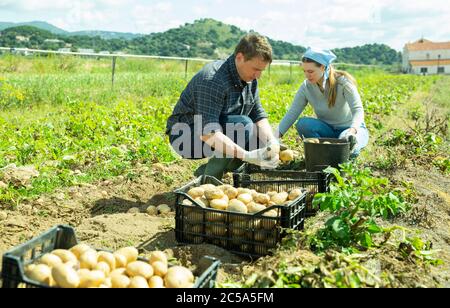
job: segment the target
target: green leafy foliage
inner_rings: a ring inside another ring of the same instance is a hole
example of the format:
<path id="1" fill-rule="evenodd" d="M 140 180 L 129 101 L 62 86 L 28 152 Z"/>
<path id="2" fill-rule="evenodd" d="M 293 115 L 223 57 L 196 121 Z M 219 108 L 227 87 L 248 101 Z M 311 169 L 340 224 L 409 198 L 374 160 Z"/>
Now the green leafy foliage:
<path id="1" fill-rule="evenodd" d="M 327 169 L 326 172 L 332 173 L 336 179 L 337 183 L 332 185 L 329 193 L 316 194 L 313 203 L 316 207 L 320 205 L 320 210 L 332 212 L 335 215 L 327 221 L 324 228 L 319 231 L 316 237 L 312 240 L 311 245 L 318 250 L 323 250 L 331 247 L 342 248 L 348 248 L 354 246 L 360 249 L 365 249 L 373 247 L 377 245 L 374 238 L 375 235 L 384 233 L 384 229 L 376 223 L 376 218 L 388 219 L 408 210 L 409 206 L 404 200 L 401 194 L 391 186 L 388 179 L 372 177 L 370 169 L 359 169 L 350 164 L 342 165 L 342 171 L 345 176 L 342 176 L 337 169 L 331 168 Z"/>

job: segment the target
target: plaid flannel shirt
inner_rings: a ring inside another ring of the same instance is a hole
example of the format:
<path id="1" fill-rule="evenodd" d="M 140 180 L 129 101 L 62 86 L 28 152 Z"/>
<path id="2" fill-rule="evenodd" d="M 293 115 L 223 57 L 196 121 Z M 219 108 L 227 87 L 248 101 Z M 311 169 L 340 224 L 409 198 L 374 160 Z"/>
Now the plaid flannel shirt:
<path id="1" fill-rule="evenodd" d="M 194 124 L 194 115 L 202 115 L 202 130 L 206 125 L 214 131 L 223 131 L 220 122 L 220 117 L 227 115 L 242 115 L 249 116 L 254 123 L 268 117 L 262 106 L 259 95 L 257 80 L 247 83 L 242 81 L 238 74 L 235 62 L 235 56 L 231 55 L 226 61 L 218 61 L 207 64 L 199 73 L 195 75 L 181 95 L 179 100 L 176 105 L 172 114 L 167 121 L 166 134 L 170 134 L 172 127 L 177 123 L 185 123 L 191 126 Z"/>

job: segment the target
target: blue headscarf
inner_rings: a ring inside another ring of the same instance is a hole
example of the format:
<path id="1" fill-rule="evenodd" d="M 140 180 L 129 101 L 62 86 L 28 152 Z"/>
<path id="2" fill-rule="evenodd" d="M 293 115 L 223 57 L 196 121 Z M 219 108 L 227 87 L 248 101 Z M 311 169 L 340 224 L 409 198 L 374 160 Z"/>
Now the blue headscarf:
<path id="1" fill-rule="evenodd" d="M 317 49 L 309 47 L 306 51 L 303 57 L 313 60 L 325 66 L 325 69 L 323 81 L 323 88 L 325 88 L 326 82 L 328 80 L 331 68 L 330 69 L 330 64 L 337 58 L 335 54 L 331 51 L 329 50 L 325 50 Z"/>

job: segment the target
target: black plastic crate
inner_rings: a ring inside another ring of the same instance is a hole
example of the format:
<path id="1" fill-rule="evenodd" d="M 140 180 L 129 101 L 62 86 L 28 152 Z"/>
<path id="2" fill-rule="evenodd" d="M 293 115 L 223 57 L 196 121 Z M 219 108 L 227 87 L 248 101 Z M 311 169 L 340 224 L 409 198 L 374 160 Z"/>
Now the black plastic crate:
<path id="1" fill-rule="evenodd" d="M 39 283 L 28 278 L 25 274 L 24 270 L 26 266 L 34 262 L 45 254 L 57 249 L 69 249 L 78 244 L 74 230 L 71 226 L 60 225 L 54 227 L 37 237 L 7 252 L 3 255 L 1 276 L 3 281 L 2 288 L 50 288 L 50 287 Z M 218 269 L 220 265 L 220 261 L 210 257 L 205 257 L 201 260 L 207 268 L 200 275 L 196 281 L 194 288 L 214 288 Z M 147 262 L 149 261 L 140 257 L 139 260 Z"/>
<path id="2" fill-rule="evenodd" d="M 249 257 L 259 257 L 269 254 L 271 249 L 275 248 L 285 234 L 284 229 L 302 230 L 304 228 L 306 205 L 306 192 L 286 205 L 273 205 L 260 212 L 252 214 L 247 214 L 225 211 L 202 207 L 190 197 L 187 193 L 191 188 L 200 186 L 204 184 L 223 185 L 223 183 L 211 176 L 202 176 L 174 192 L 177 196 L 176 207 L 176 238 L 179 243 L 194 244 L 209 243 L 219 246 L 237 254 Z M 272 190 L 280 192 L 283 187 L 276 188 L 272 185 L 262 184 L 254 188 L 259 192 L 267 192 Z M 276 217 L 265 217 L 269 211 L 276 211 Z M 193 205 L 183 204 L 184 200 L 189 200 Z"/>
<path id="3" fill-rule="evenodd" d="M 312 172 L 292 170 L 262 170 L 260 167 L 249 164 L 245 164 L 233 173 L 233 178 L 234 186 L 253 189 L 262 185 L 269 190 L 273 187 L 281 187 L 287 191 L 293 188 L 300 187 L 306 189 L 308 192 L 306 199 L 306 217 L 314 216 L 317 212 L 317 209 L 313 208 L 312 203 L 315 194 L 329 192 L 329 188 L 332 177 L 331 175 L 324 172 Z"/>

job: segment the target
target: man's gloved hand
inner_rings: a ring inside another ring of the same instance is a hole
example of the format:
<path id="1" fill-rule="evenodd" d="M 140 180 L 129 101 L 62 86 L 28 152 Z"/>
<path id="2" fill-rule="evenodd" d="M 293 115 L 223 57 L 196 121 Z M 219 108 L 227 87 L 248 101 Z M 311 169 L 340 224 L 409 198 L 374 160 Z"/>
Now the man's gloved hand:
<path id="1" fill-rule="evenodd" d="M 279 140 L 277 139 L 271 139 L 267 144 L 267 152 L 265 157 L 269 159 L 273 158 L 278 155 L 279 155 L 280 151 L 288 150 L 287 149 L 287 147 L 285 145 L 281 144 Z"/>
<path id="2" fill-rule="evenodd" d="M 259 166 L 263 168 L 270 169 L 276 169 L 279 165 L 280 161 L 279 159 L 279 155 L 277 154 L 272 157 L 268 157 L 268 147 L 260 149 L 257 150 L 245 152 L 243 160 L 245 162 Z"/>

